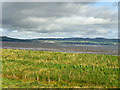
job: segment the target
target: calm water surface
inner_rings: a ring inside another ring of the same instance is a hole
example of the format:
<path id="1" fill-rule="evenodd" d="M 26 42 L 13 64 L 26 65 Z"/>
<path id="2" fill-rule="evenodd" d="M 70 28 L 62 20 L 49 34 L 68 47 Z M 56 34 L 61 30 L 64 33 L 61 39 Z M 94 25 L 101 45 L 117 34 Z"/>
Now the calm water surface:
<path id="1" fill-rule="evenodd" d="M 7 48 L 12 49 L 18 49 L 31 50 L 46 51 L 62 52 L 75 53 L 88 53 L 103 54 L 118 55 L 118 46 L 116 45 L 87 45 L 71 44 L 63 44 L 47 43 L 41 43 L 25 42 L 3 42 L 1 43 L 0 41 L 0 44 L 2 44 L 2 48 L 7 49 Z"/>

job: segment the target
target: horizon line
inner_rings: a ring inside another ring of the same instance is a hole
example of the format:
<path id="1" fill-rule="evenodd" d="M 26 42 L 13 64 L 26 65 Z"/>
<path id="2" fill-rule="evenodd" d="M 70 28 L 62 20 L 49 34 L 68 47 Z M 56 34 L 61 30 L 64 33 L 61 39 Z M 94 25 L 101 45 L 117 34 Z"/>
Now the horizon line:
<path id="1" fill-rule="evenodd" d="M 103 39 L 120 39 L 118 38 L 112 38 L 100 37 L 42 37 L 30 38 L 20 38 L 7 36 L 0 36 L 1 37 L 6 37 L 16 39 L 24 39 L 22 40 L 27 39 L 58 39 L 71 38 L 82 38 L 87 39 L 85 38 L 94 39 L 100 38 Z"/>

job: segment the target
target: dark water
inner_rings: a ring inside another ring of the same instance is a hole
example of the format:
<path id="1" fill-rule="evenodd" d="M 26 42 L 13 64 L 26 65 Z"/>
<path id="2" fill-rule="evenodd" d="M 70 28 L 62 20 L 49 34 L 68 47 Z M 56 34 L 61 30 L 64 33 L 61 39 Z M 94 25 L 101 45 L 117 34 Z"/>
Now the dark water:
<path id="1" fill-rule="evenodd" d="M 76 53 L 87 53 L 102 54 L 107 54 L 114 55 L 118 55 L 118 46 L 116 45 L 117 46 L 113 45 L 88 45 L 72 44 L 64 44 L 48 43 L 41 43 L 25 42 L 2 42 L 2 48 L 7 49 L 7 48 L 14 49 L 18 49 L 33 50 L 48 51 L 61 52 Z"/>

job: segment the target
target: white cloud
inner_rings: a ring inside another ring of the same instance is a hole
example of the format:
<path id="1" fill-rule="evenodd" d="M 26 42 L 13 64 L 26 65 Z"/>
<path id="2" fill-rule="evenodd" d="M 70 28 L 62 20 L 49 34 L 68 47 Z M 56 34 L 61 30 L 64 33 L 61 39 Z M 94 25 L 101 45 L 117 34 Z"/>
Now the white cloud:
<path id="1" fill-rule="evenodd" d="M 97 29 L 96 32 L 97 33 L 101 35 L 102 33 L 102 35 L 106 34 L 110 34 L 108 33 L 110 32 L 105 29 Z"/>
<path id="2" fill-rule="evenodd" d="M 75 16 L 71 17 L 67 17 L 59 18 L 55 21 L 58 23 L 64 24 L 68 24 L 72 25 L 70 24 L 74 25 L 75 23 L 75 25 L 88 24 L 103 24 L 110 23 L 110 19 L 97 18 L 91 17 L 82 17 L 78 16 Z"/>

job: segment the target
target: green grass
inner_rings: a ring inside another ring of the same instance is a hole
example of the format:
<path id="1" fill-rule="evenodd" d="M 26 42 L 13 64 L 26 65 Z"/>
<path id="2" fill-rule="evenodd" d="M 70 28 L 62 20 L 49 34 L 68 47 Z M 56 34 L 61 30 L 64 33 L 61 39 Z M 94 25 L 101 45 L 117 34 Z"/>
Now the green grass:
<path id="1" fill-rule="evenodd" d="M 65 88 L 71 88 L 69 87 L 78 88 L 115 88 L 119 87 L 118 84 L 118 73 L 119 69 L 118 64 L 118 56 L 107 55 L 87 54 L 68 53 L 54 52 L 37 51 L 27 50 L 20 50 L 6 49 L 2 49 L 2 66 L 3 64 L 2 73 L 3 78 L 2 87 L 5 88 L 31 88 L 52 87 L 56 88 L 60 87 Z"/>
<path id="2" fill-rule="evenodd" d="M 90 41 L 84 40 L 35 40 L 35 42 L 39 42 L 44 43 L 42 42 L 46 43 L 44 42 L 49 43 L 76 43 L 83 44 L 87 43 L 92 44 L 99 44 L 97 45 L 102 44 L 107 44 L 114 45 L 118 45 L 118 42 L 108 41 L 100 41 L 102 42 L 98 41 L 92 41 L 88 40 Z"/>

